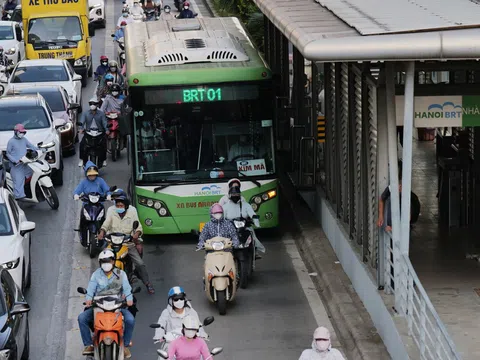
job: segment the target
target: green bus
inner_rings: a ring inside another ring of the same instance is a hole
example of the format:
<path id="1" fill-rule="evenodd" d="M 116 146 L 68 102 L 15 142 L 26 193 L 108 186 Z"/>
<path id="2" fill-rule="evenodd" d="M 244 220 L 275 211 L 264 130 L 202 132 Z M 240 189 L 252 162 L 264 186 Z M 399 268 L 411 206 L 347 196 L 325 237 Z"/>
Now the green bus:
<path id="1" fill-rule="evenodd" d="M 129 24 L 126 29 L 125 44 L 130 105 L 132 109 L 130 153 L 132 160 L 132 176 L 129 190 L 142 222 L 145 234 L 180 234 L 202 229 L 204 223 L 209 220 L 209 208 L 229 191 L 227 183 L 232 177 L 242 180 L 242 195 L 253 207 L 259 216 L 262 228 L 272 228 L 278 226 L 279 210 L 274 142 L 274 95 L 272 73 L 248 37 L 239 20 L 235 18 L 197 18 L 167 21 L 157 21 Z"/>

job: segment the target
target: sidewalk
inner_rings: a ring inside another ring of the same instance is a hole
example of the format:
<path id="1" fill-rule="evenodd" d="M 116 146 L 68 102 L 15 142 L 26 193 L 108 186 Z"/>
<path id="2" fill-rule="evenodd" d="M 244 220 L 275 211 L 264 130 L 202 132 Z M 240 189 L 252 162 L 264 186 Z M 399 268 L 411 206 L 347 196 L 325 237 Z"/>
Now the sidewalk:
<path id="1" fill-rule="evenodd" d="M 320 226 L 306 204 L 296 192 L 288 177 L 283 172 L 280 176 L 280 184 L 281 192 L 280 196 L 282 209 L 291 211 L 291 217 L 294 221 L 290 222 L 291 232 L 296 240 L 297 246 L 309 273 L 318 273 L 312 279 L 331 320 L 338 338 L 346 355 L 349 360 L 386 360 L 391 359 L 367 311 L 358 296 L 353 289 L 352 284 L 343 270 L 329 242 Z"/>

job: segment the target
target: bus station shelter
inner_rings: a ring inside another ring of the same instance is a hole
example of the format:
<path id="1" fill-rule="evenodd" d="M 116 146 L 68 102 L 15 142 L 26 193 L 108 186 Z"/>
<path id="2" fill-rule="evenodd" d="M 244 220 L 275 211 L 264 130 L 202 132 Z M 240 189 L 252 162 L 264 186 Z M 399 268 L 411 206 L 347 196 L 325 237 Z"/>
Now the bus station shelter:
<path id="1" fill-rule="evenodd" d="M 265 58 L 277 76 L 277 148 L 288 154 L 288 172 L 299 193 L 315 208 L 321 208 L 318 218 L 344 269 L 371 316 L 392 358 L 459 359 L 468 351 L 459 348 L 434 307 L 413 266 L 410 257 L 410 192 L 412 188 L 413 137 L 422 128 L 436 128 L 436 159 L 441 187 L 438 193 L 443 200 L 447 228 L 461 227 L 473 229 L 480 220 L 479 202 L 480 158 L 480 4 L 473 0 L 418 0 L 414 2 L 406 0 L 253 0 L 264 15 Z M 392 233 L 377 227 L 378 199 L 386 187 L 397 190 L 401 180 L 402 192 L 391 191 Z M 405 345 L 405 334 L 416 344 L 416 356 Z M 324 114 L 319 113 L 318 101 L 320 90 L 324 91 Z M 348 252 L 337 250 L 346 246 L 356 249 L 356 258 L 349 258 Z M 395 315 L 400 315 L 409 334 L 402 333 Z M 403 145 L 399 149 L 397 129 L 403 129 Z"/>

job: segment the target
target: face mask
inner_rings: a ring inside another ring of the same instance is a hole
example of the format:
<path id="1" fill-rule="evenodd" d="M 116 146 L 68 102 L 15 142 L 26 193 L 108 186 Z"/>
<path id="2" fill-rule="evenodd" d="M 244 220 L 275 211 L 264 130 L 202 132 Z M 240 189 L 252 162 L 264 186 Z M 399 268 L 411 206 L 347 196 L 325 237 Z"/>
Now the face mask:
<path id="1" fill-rule="evenodd" d="M 170 12 L 170 9 L 166 9 L 165 12 L 168 13 Z"/>
<path id="2" fill-rule="evenodd" d="M 26 135 L 23 133 L 18 133 L 17 137 L 20 139 L 24 137 Z"/>
<path id="3" fill-rule="evenodd" d="M 110 272 L 113 268 L 113 264 L 109 263 L 105 263 L 101 264 L 101 266 L 102 270 L 106 272 Z"/>
<path id="4" fill-rule="evenodd" d="M 188 10 L 189 8 L 190 7 L 186 6 L 185 5 L 184 10 Z"/>
<path id="5" fill-rule="evenodd" d="M 128 13 L 124 13 L 123 16 L 123 17 L 127 18 L 125 17 L 128 17 Z"/>
<path id="6" fill-rule="evenodd" d="M 112 94 L 114 96 L 118 96 L 119 93 L 117 91 L 113 91 Z"/>
<path id="7" fill-rule="evenodd" d="M 318 350 L 323 352 L 328 350 L 328 349 L 330 345 L 330 341 L 322 340 L 317 340 L 316 342 L 316 346 Z"/>
<path id="8" fill-rule="evenodd" d="M 110 67 L 110 71 L 112 72 L 116 72 L 117 70 L 117 68 L 115 67 Z"/>
<path id="9" fill-rule="evenodd" d="M 222 218 L 223 214 L 221 213 L 215 213 L 217 214 L 213 214 L 213 217 L 218 220 Z"/>
<path id="10" fill-rule="evenodd" d="M 177 301 L 173 301 L 173 304 L 175 308 L 182 309 L 184 308 L 185 302 L 184 300 L 175 300 Z"/>
<path id="11" fill-rule="evenodd" d="M 125 28 L 125 26 L 121 26 L 121 29 L 124 30 Z"/>
<path id="12" fill-rule="evenodd" d="M 97 107 L 96 105 L 90 105 L 90 110 L 94 111 L 98 108 Z"/>
<path id="13" fill-rule="evenodd" d="M 188 329 L 184 330 L 185 335 L 186 337 L 191 339 L 195 337 L 197 333 L 197 331 L 195 330 L 186 330 Z"/>
<path id="14" fill-rule="evenodd" d="M 101 62 L 102 66 L 107 66 L 108 64 L 108 62 L 102 62 L 102 64 Z"/>
<path id="15" fill-rule="evenodd" d="M 114 82 L 106 82 L 107 86 L 111 86 L 113 83 Z"/>
<path id="16" fill-rule="evenodd" d="M 122 214 L 125 212 L 125 208 L 118 208 L 116 207 L 115 209 L 117 213 Z"/>
<path id="17" fill-rule="evenodd" d="M 234 203 L 238 203 L 240 199 L 240 197 L 234 196 L 236 197 L 231 197 L 231 199 Z"/>

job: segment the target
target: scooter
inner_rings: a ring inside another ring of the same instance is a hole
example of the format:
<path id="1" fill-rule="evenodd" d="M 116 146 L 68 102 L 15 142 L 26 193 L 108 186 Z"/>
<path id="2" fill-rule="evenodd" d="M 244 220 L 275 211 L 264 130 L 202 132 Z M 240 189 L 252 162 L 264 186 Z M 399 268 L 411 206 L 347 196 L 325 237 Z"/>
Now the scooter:
<path id="1" fill-rule="evenodd" d="M 220 237 L 215 237 L 206 241 L 203 248 L 206 252 L 204 271 L 205 292 L 209 301 L 217 305 L 220 315 L 225 315 L 227 303 L 233 301 L 235 297 L 237 288 L 237 272 L 234 258 L 231 251 L 233 247 L 231 239 Z"/>
<path id="2" fill-rule="evenodd" d="M 248 280 L 252 277 L 255 266 L 255 243 L 252 232 L 249 228 L 253 223 L 251 219 L 245 219 L 240 217 L 235 219 L 232 221 L 237 231 L 239 239 L 240 245 L 237 249 L 234 249 L 234 257 L 235 259 L 239 277 L 239 286 L 244 289 L 248 287 Z"/>
<path id="3" fill-rule="evenodd" d="M 215 356 L 219 354 L 223 351 L 223 348 L 221 347 L 214 347 L 210 353 L 211 355 L 205 359 L 203 360 L 209 360 Z M 161 358 L 165 359 L 169 359 L 168 354 L 166 351 L 158 349 L 157 352 L 157 353 Z"/>
<path id="4" fill-rule="evenodd" d="M 21 200 L 25 202 L 38 203 L 45 201 L 54 210 L 58 209 L 59 205 L 59 200 L 51 179 L 50 175 L 52 171 L 50 165 L 45 159 L 46 150 L 55 146 L 54 142 L 44 144 L 41 142 L 36 145 L 43 151 L 39 151 L 28 149 L 26 155 L 20 159 L 22 163 L 27 165 L 33 172 L 31 176 L 25 179 L 24 189 L 26 197 Z M 13 192 L 13 181 L 9 170 L 9 162 L 4 162 L 7 171 L 6 176 L 6 184 L 8 189 Z M 7 159 L 6 152 L 7 151 L 3 151 L 4 159 Z"/>
<path id="5" fill-rule="evenodd" d="M 129 280 L 131 284 L 137 280 L 134 273 L 133 265 L 129 256 L 128 255 L 128 248 L 127 243 L 132 240 L 132 236 L 128 234 L 118 233 L 111 233 L 104 236 L 108 244 L 107 249 L 111 250 L 115 255 L 115 267 L 122 270 L 126 272 Z M 139 224 L 137 220 L 133 224 L 132 229 L 135 230 Z"/>
<path id="6" fill-rule="evenodd" d="M 83 165 L 85 165 L 87 161 L 91 161 L 96 164 L 99 169 L 104 165 L 98 161 L 100 156 L 100 151 L 105 148 L 106 144 L 106 140 L 105 135 L 103 132 L 96 130 L 91 129 L 85 132 L 85 157 Z M 78 121 L 77 125 L 81 126 L 83 124 Z"/>
<path id="7" fill-rule="evenodd" d="M 157 12 L 155 8 L 149 8 L 144 10 L 145 16 L 145 22 L 150 21 L 154 21 L 158 19 L 157 14 Z"/>
<path id="8" fill-rule="evenodd" d="M 121 295 L 108 295 L 104 296 L 94 296 L 92 303 L 94 314 L 93 336 L 94 356 L 94 360 L 124 360 L 124 349 L 123 336 L 124 332 L 123 321 L 123 316 L 121 312 L 121 308 L 126 306 L 126 302 Z M 81 294 L 87 294 L 87 289 L 78 286 L 77 291 Z M 132 294 L 138 293 L 142 290 L 137 286 L 132 292 Z"/>
<path id="9" fill-rule="evenodd" d="M 180 329 L 174 329 L 170 331 L 165 333 L 163 339 L 155 341 L 154 344 L 156 344 L 160 343 L 160 349 L 165 351 L 168 352 L 168 348 L 170 343 L 176 339 L 182 336 L 183 336 L 181 327 Z M 205 318 L 201 327 L 205 327 L 209 325 L 214 322 L 214 316 L 210 316 Z M 155 328 L 153 329 L 161 328 L 166 331 L 164 327 L 157 323 L 155 323 L 150 325 L 150 328 Z"/>
<path id="10" fill-rule="evenodd" d="M 97 192 L 94 192 L 86 194 L 81 194 L 79 198 L 84 204 L 81 211 L 80 228 L 74 230 L 79 231 L 80 241 L 83 247 L 87 248 L 89 251 L 90 258 L 94 258 L 97 254 L 105 246 L 105 241 L 97 239 L 97 234 L 105 218 L 105 210 L 103 202 L 107 200 L 107 197 L 101 195 Z M 110 188 L 110 192 L 115 190 L 116 186 Z"/>
<path id="11" fill-rule="evenodd" d="M 120 157 L 121 150 L 123 149 L 123 139 L 120 135 L 119 131 L 118 112 L 110 112 L 105 114 L 108 122 L 109 133 L 107 141 L 107 150 L 111 155 L 112 161 L 116 161 L 118 157 Z"/>

